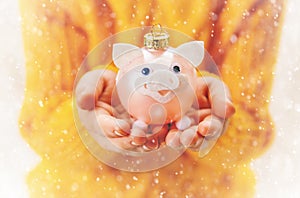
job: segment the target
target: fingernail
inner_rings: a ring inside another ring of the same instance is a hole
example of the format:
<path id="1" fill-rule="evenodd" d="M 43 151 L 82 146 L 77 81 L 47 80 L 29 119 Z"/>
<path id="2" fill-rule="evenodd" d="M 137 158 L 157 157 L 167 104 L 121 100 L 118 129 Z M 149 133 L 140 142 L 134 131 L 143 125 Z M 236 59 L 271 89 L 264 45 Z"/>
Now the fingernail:
<path id="1" fill-rule="evenodd" d="M 120 137 L 122 137 L 126 135 L 124 134 L 123 134 L 119 131 L 117 130 L 112 131 L 115 133 L 113 134 L 115 134 Z"/>
<path id="2" fill-rule="evenodd" d="M 208 134 L 210 126 L 211 123 L 207 121 L 203 121 L 198 127 L 198 131 L 202 136 L 206 136 Z"/>
<path id="3" fill-rule="evenodd" d="M 157 139 L 151 139 L 149 140 L 145 143 L 145 145 L 146 147 L 151 150 L 158 149 L 159 145 L 159 144 Z"/>
<path id="4" fill-rule="evenodd" d="M 167 146 L 171 147 L 172 148 L 177 150 L 178 148 L 178 150 L 182 148 L 183 146 L 180 141 L 180 135 L 178 131 L 171 139 L 170 137 L 170 140 L 166 142 Z"/>
<path id="5" fill-rule="evenodd" d="M 186 130 L 181 134 L 180 139 L 181 144 L 185 146 L 186 147 L 188 147 L 196 142 L 198 134 L 197 136 L 197 134 L 196 129 L 192 128 L 190 128 Z"/>
<path id="6" fill-rule="evenodd" d="M 133 142 L 137 145 L 142 145 L 146 142 L 146 138 L 144 137 L 133 137 L 133 141 L 131 142 Z"/>
<path id="7" fill-rule="evenodd" d="M 132 138 L 133 145 L 143 145 L 146 141 L 146 135 L 144 131 L 138 128 L 132 128 L 131 131 L 130 135 Z"/>
<path id="8" fill-rule="evenodd" d="M 120 130 L 120 129 L 125 131 L 129 131 L 130 130 L 130 126 L 125 120 L 119 119 L 117 121 L 117 127 L 118 129 L 116 130 Z"/>
<path id="9" fill-rule="evenodd" d="M 139 146 L 139 144 L 135 143 L 137 142 L 131 141 L 130 140 L 130 144 L 134 146 Z"/>
<path id="10" fill-rule="evenodd" d="M 150 151 L 153 150 L 145 145 L 143 145 L 142 148 L 146 151 Z"/>
<path id="11" fill-rule="evenodd" d="M 189 146 L 189 150 L 190 149 L 193 151 L 198 151 L 199 152 L 200 147 L 204 140 L 204 139 L 203 135 L 202 137 L 200 137 Z"/>

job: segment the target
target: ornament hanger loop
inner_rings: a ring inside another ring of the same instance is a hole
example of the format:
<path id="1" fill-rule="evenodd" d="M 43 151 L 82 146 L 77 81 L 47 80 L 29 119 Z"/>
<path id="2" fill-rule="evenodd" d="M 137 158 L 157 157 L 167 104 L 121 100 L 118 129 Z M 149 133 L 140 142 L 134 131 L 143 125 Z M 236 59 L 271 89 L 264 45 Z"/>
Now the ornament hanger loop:
<path id="1" fill-rule="evenodd" d="M 151 32 L 144 35 L 144 46 L 148 49 L 160 50 L 164 50 L 168 47 L 169 37 L 168 33 L 164 30 L 160 24 L 154 24 L 151 29 L 150 31 Z"/>
<path id="2" fill-rule="evenodd" d="M 154 24 L 151 28 L 151 32 L 153 36 L 153 37 L 163 34 L 163 30 L 162 26 L 158 23 L 159 24 Z"/>

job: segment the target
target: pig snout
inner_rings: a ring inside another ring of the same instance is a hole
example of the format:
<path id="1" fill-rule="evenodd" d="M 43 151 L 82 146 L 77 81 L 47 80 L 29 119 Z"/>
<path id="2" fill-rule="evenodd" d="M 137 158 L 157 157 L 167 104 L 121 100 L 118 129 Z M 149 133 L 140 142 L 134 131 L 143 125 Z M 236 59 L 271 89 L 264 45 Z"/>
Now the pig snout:
<path id="1" fill-rule="evenodd" d="M 149 77 L 149 81 L 145 83 L 145 87 L 146 89 L 150 89 L 152 91 L 171 90 L 175 90 L 179 85 L 179 80 L 177 76 L 173 73 L 171 71 L 165 70 L 160 70 L 153 72 L 151 76 Z"/>

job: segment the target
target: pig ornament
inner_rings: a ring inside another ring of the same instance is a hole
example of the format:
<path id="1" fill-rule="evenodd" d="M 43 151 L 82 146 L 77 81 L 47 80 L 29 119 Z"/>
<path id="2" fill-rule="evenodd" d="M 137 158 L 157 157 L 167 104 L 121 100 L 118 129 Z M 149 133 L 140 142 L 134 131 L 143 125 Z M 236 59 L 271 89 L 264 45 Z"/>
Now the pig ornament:
<path id="1" fill-rule="evenodd" d="M 196 125 L 197 121 L 193 115 L 194 107 L 198 105 L 195 94 L 197 74 L 196 68 L 202 62 L 204 55 L 204 45 L 202 41 L 191 41 L 174 48 L 169 47 L 164 50 L 153 50 L 145 48 L 140 48 L 134 45 L 123 43 L 117 43 L 113 45 L 112 60 L 119 69 L 116 79 L 116 87 L 119 98 L 122 105 L 129 114 L 134 120 L 131 130 L 131 134 L 144 136 L 145 135 L 154 133 L 153 126 L 159 127 L 165 124 L 170 124 L 175 123 L 176 128 L 181 131 L 189 129 L 196 131 Z"/>

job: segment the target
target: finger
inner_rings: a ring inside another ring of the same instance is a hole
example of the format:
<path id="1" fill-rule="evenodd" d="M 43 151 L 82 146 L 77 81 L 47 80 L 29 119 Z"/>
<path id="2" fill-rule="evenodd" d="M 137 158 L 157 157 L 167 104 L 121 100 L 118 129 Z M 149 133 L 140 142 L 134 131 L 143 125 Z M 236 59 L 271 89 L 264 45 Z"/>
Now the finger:
<path id="1" fill-rule="evenodd" d="M 166 144 L 170 147 L 174 149 L 181 149 L 183 145 L 181 144 L 180 137 L 181 132 L 176 129 L 171 129 L 167 135 L 166 138 Z"/>
<path id="2" fill-rule="evenodd" d="M 150 138 L 152 139 L 147 139 L 146 143 L 143 145 L 143 149 L 146 151 L 151 151 L 159 148 L 159 143 L 158 138 Z"/>
<path id="3" fill-rule="evenodd" d="M 117 138 L 99 137 L 98 135 L 97 140 L 97 142 L 104 148 L 111 151 L 119 152 L 123 150 L 140 151 L 142 151 L 141 147 L 134 145 L 131 143 L 133 139 L 131 136 L 125 136 Z"/>
<path id="4" fill-rule="evenodd" d="M 168 126 L 166 125 L 162 125 L 164 126 L 156 127 L 153 130 L 153 135 L 147 136 L 147 140 L 145 144 L 144 143 L 143 148 L 145 151 L 149 151 L 157 149 L 164 143 L 166 135 L 167 135 L 168 131 Z"/>
<path id="5" fill-rule="evenodd" d="M 183 131 L 180 135 L 180 141 L 182 145 L 189 148 L 194 147 L 200 146 L 200 143 L 202 142 L 198 141 L 203 139 L 203 136 L 200 136 L 197 132 L 197 126 L 193 126 Z"/>
<path id="6" fill-rule="evenodd" d="M 197 135 L 199 136 L 197 138 L 191 145 L 190 144 L 188 148 L 193 151 L 198 152 L 200 151 L 201 147 L 201 146 L 205 140 L 206 139 L 202 136 Z"/>
<path id="7" fill-rule="evenodd" d="M 177 129 L 182 130 L 184 130 L 191 126 L 192 122 L 192 119 L 191 118 L 187 116 L 183 116 L 180 120 L 175 123 L 175 127 L 176 125 Z"/>
<path id="8" fill-rule="evenodd" d="M 217 139 L 212 139 L 210 140 L 206 138 L 204 138 L 203 141 L 200 146 L 198 150 L 199 157 L 203 157 L 209 153 L 212 149 L 216 143 L 217 141 Z"/>
<path id="9" fill-rule="evenodd" d="M 102 110 L 106 112 L 106 114 L 110 115 L 114 115 L 115 113 L 113 112 L 115 112 L 114 108 L 110 105 L 106 103 L 101 101 L 97 101 L 96 104 L 96 106 L 97 108 Z"/>
<path id="10" fill-rule="evenodd" d="M 225 126 L 225 120 L 224 120 L 212 115 L 208 116 L 203 120 L 203 121 L 198 124 L 198 133 L 201 135 L 206 137 L 207 138 L 213 139 L 214 138 L 218 138 L 221 134 Z"/>
<path id="11" fill-rule="evenodd" d="M 100 135 L 99 134 L 99 131 L 101 135 L 105 135 L 104 134 L 100 132 L 102 132 L 101 128 L 99 126 L 99 122 L 97 120 L 97 113 L 95 111 L 91 111 L 80 109 L 82 108 L 77 108 L 79 118 L 80 122 L 78 123 L 81 123 L 89 133 L 96 134 Z M 105 112 L 100 112 L 101 114 L 105 114 Z"/>
<path id="12" fill-rule="evenodd" d="M 163 144 L 166 144 L 166 137 L 170 130 L 170 126 L 169 128 L 168 124 L 166 124 L 159 130 L 161 131 L 154 133 L 157 134 L 158 140 L 160 145 L 159 146 Z"/>
<path id="13" fill-rule="evenodd" d="M 95 107 L 95 103 L 98 95 L 102 92 L 103 88 L 103 78 L 99 78 L 103 75 L 103 70 L 95 70 L 89 72 L 82 76 L 76 87 L 75 94 L 78 106 L 83 109 L 87 110 L 91 110 Z"/>
<path id="14" fill-rule="evenodd" d="M 181 137 L 180 135 L 180 140 L 181 142 L 185 147 L 190 149 L 194 151 L 199 151 L 201 145 L 204 139 L 204 136 L 203 136 L 198 133 L 197 132 L 197 126 L 194 126 L 182 132 Z"/>
<path id="15" fill-rule="evenodd" d="M 208 130 L 208 134 L 204 137 L 203 141 L 200 146 L 199 151 L 199 157 L 203 157 L 208 154 L 217 142 L 219 137 L 223 134 L 226 129 L 228 123 L 227 120 L 223 121 L 213 116 L 211 116 L 215 118 L 213 118 L 209 129 Z M 200 126 L 201 122 L 199 125 Z"/>
<path id="16" fill-rule="evenodd" d="M 198 133 L 204 136 L 204 138 L 199 147 L 198 149 L 197 147 L 197 151 L 199 151 L 199 156 L 202 157 L 203 157 L 208 154 L 213 147 L 216 143 L 221 134 L 223 133 L 226 128 L 226 123 L 224 119 L 221 119 L 218 117 L 212 115 L 207 117 L 203 120 L 203 121 L 199 123 L 198 128 Z"/>
<path id="17" fill-rule="evenodd" d="M 137 145 L 133 145 L 132 142 L 133 138 L 130 136 L 123 136 L 125 137 L 115 138 L 109 138 L 109 141 L 119 148 L 122 149 L 129 150 L 133 150 L 138 147 Z"/>
<path id="18" fill-rule="evenodd" d="M 80 108 L 87 110 L 91 110 L 96 107 L 95 106 L 96 102 L 99 98 L 101 96 L 103 102 L 110 103 L 113 88 L 115 84 L 115 76 L 116 76 L 115 72 L 108 70 L 95 70 L 89 72 L 82 76 L 76 87 L 75 94 L 77 103 Z"/>
<path id="19" fill-rule="evenodd" d="M 139 146 L 143 145 L 146 141 L 146 135 L 144 131 L 142 129 L 138 128 L 132 128 L 130 134 L 130 135 L 132 138 L 131 144 L 135 146 Z"/>
<path id="20" fill-rule="evenodd" d="M 117 119 L 109 115 L 108 115 L 100 114 L 102 115 L 97 115 L 97 119 L 99 124 L 99 128 L 100 126 L 104 135 L 110 138 L 116 138 L 128 135 L 130 130 L 130 126 L 129 123 L 124 120 L 120 119 Z"/>
<path id="21" fill-rule="evenodd" d="M 207 83 L 204 77 L 198 77 L 196 83 L 197 83 L 196 94 L 198 101 L 198 103 L 195 108 L 199 108 L 199 105 L 202 108 L 210 108 L 210 104 L 208 98 L 208 88 Z"/>
<path id="22" fill-rule="evenodd" d="M 231 103 L 231 98 L 230 93 L 228 88 L 222 81 L 212 77 L 203 77 L 203 80 L 207 83 L 209 100 L 211 104 L 212 112 L 215 115 L 221 118 L 228 118 L 234 114 L 235 110 L 232 101 Z"/>
<path id="23" fill-rule="evenodd" d="M 206 108 L 204 109 L 200 108 L 200 109 L 193 111 L 187 113 L 186 115 L 194 121 L 190 124 L 193 125 L 195 125 L 202 121 L 205 118 L 210 115 L 211 115 L 211 110 L 210 108 Z"/>

